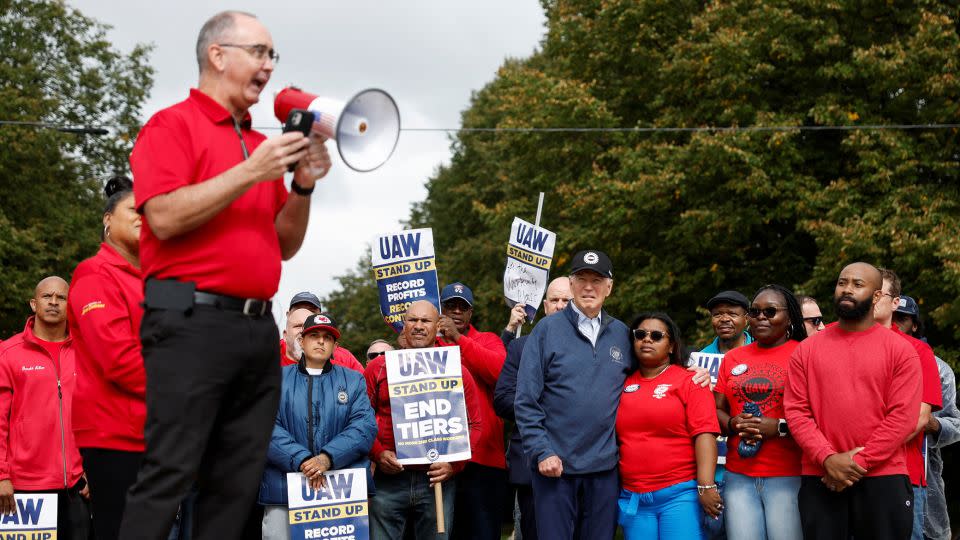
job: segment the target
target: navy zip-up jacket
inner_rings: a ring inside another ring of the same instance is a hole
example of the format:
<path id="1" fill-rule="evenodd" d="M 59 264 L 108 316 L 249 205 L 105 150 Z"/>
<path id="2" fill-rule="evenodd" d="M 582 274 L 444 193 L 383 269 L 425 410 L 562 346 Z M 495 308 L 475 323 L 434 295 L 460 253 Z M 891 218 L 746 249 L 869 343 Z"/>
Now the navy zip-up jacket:
<path id="1" fill-rule="evenodd" d="M 516 421 L 514 407 L 517 384 L 517 376 L 523 348 L 530 335 L 524 335 L 510 341 L 507 350 L 507 356 L 495 388 L 493 403 L 494 409 L 499 416 L 507 420 Z M 511 484 L 528 485 L 532 484 L 530 466 L 525 461 L 522 449 L 522 442 L 518 428 L 515 423 L 510 433 L 509 444 L 506 453 L 506 457 L 508 468 L 508 477 Z"/>
<path id="2" fill-rule="evenodd" d="M 364 468 L 369 472 L 368 454 L 377 432 L 377 424 L 367 395 L 365 380 L 361 374 L 328 361 L 320 375 L 308 375 L 302 359 L 298 364 L 285 366 L 282 370 L 282 385 L 280 401 L 259 494 L 258 503 L 268 505 L 288 505 L 286 473 L 298 472 L 303 461 L 324 452 L 330 457 L 333 469 Z M 372 486 L 368 473 L 368 486 Z"/>
<path id="3" fill-rule="evenodd" d="M 615 422 L 620 397 L 626 377 L 634 366 L 632 347 L 627 326 L 603 311 L 595 347 L 578 329 L 578 316 L 571 303 L 556 316 L 546 317 L 536 325 L 523 349 L 515 399 L 515 415 L 522 439 L 523 449 L 533 467 L 554 454 L 562 460 L 564 474 L 582 474 L 609 471 L 618 465 L 618 454 L 615 435 Z"/>

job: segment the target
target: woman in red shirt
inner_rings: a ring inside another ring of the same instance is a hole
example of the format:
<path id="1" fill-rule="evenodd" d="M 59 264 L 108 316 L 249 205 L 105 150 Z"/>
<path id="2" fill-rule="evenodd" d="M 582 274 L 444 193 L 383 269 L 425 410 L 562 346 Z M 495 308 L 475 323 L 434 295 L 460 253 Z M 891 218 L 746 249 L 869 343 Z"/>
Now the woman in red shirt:
<path id="1" fill-rule="evenodd" d="M 73 424 L 77 445 L 80 449 L 91 490 L 91 500 L 95 535 L 98 540 L 117 538 L 127 490 L 134 483 L 144 449 L 145 379 L 139 336 L 143 295 L 138 253 L 141 218 L 135 208 L 131 181 L 123 176 L 109 179 L 105 189 L 107 201 L 103 216 L 102 245 L 94 256 L 81 262 L 74 271 L 68 299 L 70 333 L 77 345 L 77 385 L 73 403 Z"/>
<path id="2" fill-rule="evenodd" d="M 709 390 L 694 383 L 691 374 L 684 366 L 679 329 L 668 315 L 661 313 L 644 313 L 631 324 L 634 353 L 639 363 L 639 369 L 626 379 L 615 424 L 620 453 L 620 471 L 622 487 L 619 499 L 619 520 L 627 540 L 643 538 L 678 539 L 703 539 L 700 523 L 703 511 L 714 517 L 718 516 L 723 506 L 714 478 L 717 455 L 716 436 L 719 432 L 714 403 Z"/>
<path id="3" fill-rule="evenodd" d="M 800 305 L 792 293 L 780 285 L 766 285 L 757 292 L 748 313 L 754 343 L 728 352 L 714 389 L 718 419 L 729 437 L 724 496 L 727 505 L 725 518 L 728 537 L 740 539 L 798 540 L 802 538 L 801 523 L 797 500 L 801 479 L 801 450 L 789 433 L 784 417 L 783 400 L 790 357 L 797 345 L 807 336 Z"/>

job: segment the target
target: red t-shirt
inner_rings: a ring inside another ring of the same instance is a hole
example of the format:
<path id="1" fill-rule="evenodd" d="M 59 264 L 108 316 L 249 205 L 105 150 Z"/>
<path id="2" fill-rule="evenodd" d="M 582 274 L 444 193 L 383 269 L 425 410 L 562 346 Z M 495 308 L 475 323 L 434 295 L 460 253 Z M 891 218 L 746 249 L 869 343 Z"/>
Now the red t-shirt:
<path id="1" fill-rule="evenodd" d="M 60 354 L 61 347 L 66 341 L 53 342 L 44 340 L 38 337 L 34 336 L 35 341 L 45 349 L 59 370 Z"/>
<path id="2" fill-rule="evenodd" d="M 709 389 L 695 384 L 692 379 L 692 373 L 679 366 L 672 365 L 655 378 L 645 380 L 637 370 L 626 379 L 616 418 L 616 429 L 620 455 L 620 472 L 623 488 L 638 493 L 654 491 L 696 478 L 696 460 L 693 437 L 703 433 L 719 434 L 715 401 Z"/>
<path id="3" fill-rule="evenodd" d="M 726 354 L 714 391 L 725 396 L 728 402 L 731 417 L 741 413 L 746 402 L 753 402 L 758 405 L 764 417 L 779 419 L 784 418 L 783 397 L 791 355 L 800 342 L 789 340 L 782 345 L 774 348 L 761 348 L 756 342 L 732 350 Z M 802 451 L 791 437 L 766 438 L 755 457 L 743 459 L 736 450 L 740 442 L 740 436 L 731 435 L 728 442 L 727 469 L 737 473 L 757 477 L 800 476 Z"/>
<path id="4" fill-rule="evenodd" d="M 140 249 L 141 268 L 145 279 L 150 277 L 195 282 L 198 290 L 244 298 L 269 299 L 277 292 L 281 269 L 281 253 L 274 220 L 288 198 L 281 178 L 256 184 L 213 218 L 196 229 L 163 241 L 154 236 L 145 215 L 142 223 Z M 130 158 L 136 202 L 140 213 L 151 198 L 211 179 L 241 163 L 244 157 L 232 117 L 227 110 L 199 90 L 191 89 L 188 99 L 155 114 L 140 131 Z M 243 139 L 250 154 L 267 138 L 263 135 L 250 129 L 248 117 L 242 127 Z"/>
<path id="5" fill-rule="evenodd" d="M 942 409 L 942 392 L 938 368 L 932 348 L 925 342 L 903 333 L 894 323 L 891 328 L 894 332 L 908 341 L 918 354 L 922 375 L 922 394 L 921 401 L 930 405 L 933 412 Z M 924 444 L 925 433 L 921 431 L 913 440 L 907 442 L 907 465 L 908 473 L 912 486 L 927 486 L 925 465 Z"/>
<path id="6" fill-rule="evenodd" d="M 830 455 L 864 447 L 853 459 L 868 471 L 867 477 L 907 474 L 904 442 L 916 426 L 919 415 L 921 392 L 921 372 L 917 353 L 907 342 L 876 323 L 867 330 L 855 332 L 844 331 L 839 325 L 831 326 L 801 342 L 791 357 L 784 397 L 784 408 L 791 435 L 803 450 L 802 475 L 824 476 L 823 462 Z"/>

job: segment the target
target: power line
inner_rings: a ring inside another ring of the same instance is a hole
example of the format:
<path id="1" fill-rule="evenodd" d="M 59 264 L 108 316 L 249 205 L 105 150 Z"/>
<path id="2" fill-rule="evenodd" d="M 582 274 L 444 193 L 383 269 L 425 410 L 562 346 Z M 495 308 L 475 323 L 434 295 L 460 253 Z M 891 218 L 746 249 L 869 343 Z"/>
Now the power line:
<path id="1" fill-rule="evenodd" d="M 805 132 L 832 131 L 918 130 L 940 130 L 960 128 L 959 123 L 931 123 L 929 124 L 873 124 L 851 125 L 798 125 L 742 126 L 653 127 L 545 127 L 515 128 L 493 127 L 456 128 L 448 127 L 437 128 L 425 127 L 401 128 L 401 131 L 414 133 L 423 132 L 474 133 L 700 133 L 704 132 L 721 133 L 778 132 L 800 131 Z M 45 122 L 0 120 L 0 125 L 19 125 L 53 129 L 63 132 L 85 134 L 104 135 L 108 133 L 108 129 L 120 129 L 122 126 L 66 126 Z M 282 129 L 282 126 L 254 126 L 254 130 L 273 131 Z"/>

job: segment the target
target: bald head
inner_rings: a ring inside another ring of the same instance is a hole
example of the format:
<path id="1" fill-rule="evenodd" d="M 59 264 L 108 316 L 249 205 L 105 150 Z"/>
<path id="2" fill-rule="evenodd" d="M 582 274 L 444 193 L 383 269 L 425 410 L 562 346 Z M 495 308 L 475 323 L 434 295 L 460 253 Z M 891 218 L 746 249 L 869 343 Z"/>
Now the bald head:
<path id="1" fill-rule="evenodd" d="M 437 308 L 430 301 L 421 300 L 411 303 L 406 312 L 404 319 L 404 326 L 402 332 L 403 339 L 400 341 L 408 348 L 424 348 L 433 346 L 436 340 L 439 315 Z"/>
<path id="2" fill-rule="evenodd" d="M 882 288 L 882 274 L 878 268 L 866 262 L 855 262 L 845 267 L 841 272 L 841 276 L 847 275 L 849 277 L 857 276 L 864 280 L 870 285 L 878 289 Z"/>
<path id="3" fill-rule="evenodd" d="M 550 315 L 565 308 L 572 296 L 569 277 L 565 276 L 553 279 L 548 286 L 543 303 L 545 315 Z"/>
<path id="4" fill-rule="evenodd" d="M 34 296 L 30 301 L 31 310 L 35 313 L 35 325 L 65 329 L 67 313 L 68 282 L 57 276 L 50 276 L 41 280 L 35 288 Z"/>

